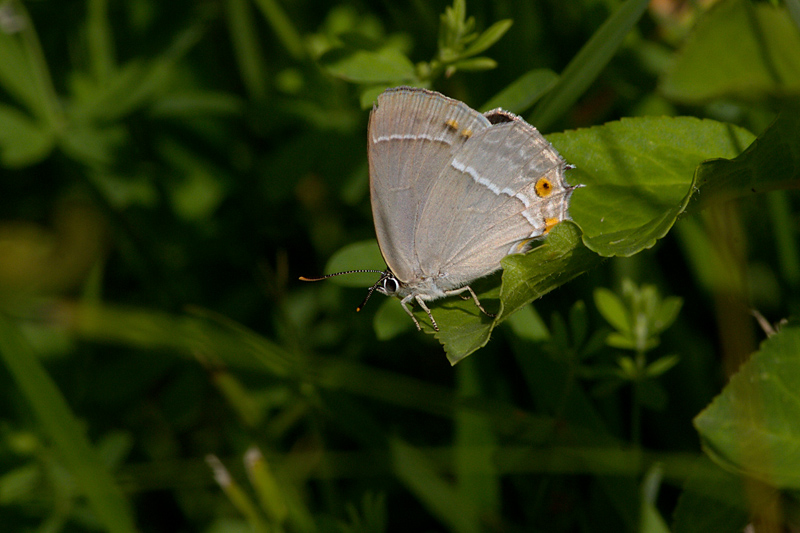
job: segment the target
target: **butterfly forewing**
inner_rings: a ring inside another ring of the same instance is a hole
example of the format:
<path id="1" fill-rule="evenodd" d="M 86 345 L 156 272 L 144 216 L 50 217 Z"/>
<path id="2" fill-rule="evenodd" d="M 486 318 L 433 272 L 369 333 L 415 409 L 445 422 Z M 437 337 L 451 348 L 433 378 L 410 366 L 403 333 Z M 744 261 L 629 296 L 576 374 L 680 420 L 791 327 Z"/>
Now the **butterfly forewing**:
<path id="1" fill-rule="evenodd" d="M 371 203 L 378 242 L 386 263 L 401 282 L 409 282 L 421 273 L 418 246 L 414 241 L 420 222 L 422 209 L 437 178 L 466 141 L 491 126 L 487 118 L 460 102 L 427 90 L 402 87 L 388 90 L 380 95 L 370 117 L 368 140 Z"/>

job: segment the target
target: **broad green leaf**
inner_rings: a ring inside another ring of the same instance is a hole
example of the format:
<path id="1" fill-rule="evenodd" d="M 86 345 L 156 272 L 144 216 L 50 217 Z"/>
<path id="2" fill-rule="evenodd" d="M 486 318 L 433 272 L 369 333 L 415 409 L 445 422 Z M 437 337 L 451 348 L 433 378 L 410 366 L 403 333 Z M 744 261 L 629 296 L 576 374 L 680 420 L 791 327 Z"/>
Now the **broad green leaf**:
<path id="1" fill-rule="evenodd" d="M 699 103 L 722 97 L 732 97 L 749 100 L 800 93 L 800 32 L 785 9 L 765 3 L 753 3 L 748 0 L 727 0 L 716 4 L 698 23 L 694 31 L 677 57 L 668 75 L 662 80 L 661 90 L 668 98 L 689 103 Z"/>
<path id="2" fill-rule="evenodd" d="M 574 224 L 567 221 L 559 224 L 551 231 L 541 245 L 527 254 L 512 254 L 502 260 L 503 270 L 501 293 L 502 312 L 498 317 L 499 321 L 505 320 L 509 315 L 581 274 L 598 266 L 602 259 L 582 244 L 580 229 Z"/>
<path id="3" fill-rule="evenodd" d="M 510 84 L 481 107 L 480 111 L 487 111 L 498 108 L 502 108 L 513 113 L 521 113 L 527 109 L 544 94 L 552 88 L 558 80 L 558 76 L 552 71 L 548 69 L 536 69 L 528 72 Z"/>
<path id="4" fill-rule="evenodd" d="M 513 21 L 509 19 L 505 19 L 495 23 L 486 30 L 465 49 L 461 54 L 462 58 L 470 57 L 481 53 L 486 50 L 502 38 L 502 37 L 512 25 Z"/>
<path id="5" fill-rule="evenodd" d="M 0 160 L 5 167 L 22 167 L 34 164 L 45 158 L 50 152 L 54 145 L 54 136 L 30 117 L 13 107 L 0 104 Z"/>
<path id="6" fill-rule="evenodd" d="M 98 522 L 105 531 L 123 533 L 136 531 L 130 506 L 86 435 L 85 429 L 70 408 L 61 392 L 45 370 L 36 354 L 14 323 L 0 313 L 0 356 L 16 386 L 38 420 L 42 431 L 53 443 L 77 488 L 86 498 Z"/>
<path id="7" fill-rule="evenodd" d="M 588 248 L 603 256 L 628 256 L 650 247 L 667 233 L 685 207 L 693 191 L 695 167 L 704 160 L 717 157 L 735 157 L 754 137 L 744 129 L 718 122 L 687 117 L 638 117 L 586 129 L 550 135 L 549 139 L 567 161 L 578 167 L 567 172 L 569 183 L 584 185 L 573 193 L 569 214 L 583 231 L 583 241 Z"/>
<path id="8" fill-rule="evenodd" d="M 355 50 L 344 48 L 338 48 L 325 53 L 319 60 L 320 64 L 332 75 L 342 79 L 357 83 L 380 83 L 384 82 L 397 84 L 413 80 L 415 76 L 415 69 L 413 63 L 401 52 L 393 48 L 389 48 L 378 51 Z"/>
<path id="9" fill-rule="evenodd" d="M 727 470 L 744 473 L 779 488 L 797 490 L 800 486 L 800 426 L 797 422 L 800 418 L 800 325 L 792 322 L 763 343 L 760 348 L 731 379 L 720 395 L 694 419 L 694 424 L 701 437 L 704 450 L 712 460 Z"/>
<path id="10" fill-rule="evenodd" d="M 734 159 L 720 159 L 704 162 L 697 170 L 697 184 L 701 192 L 697 206 L 693 205 L 692 209 L 705 207 L 710 204 L 728 201 L 735 198 L 745 198 L 755 194 L 777 189 L 796 188 L 800 187 L 800 107 L 790 107 L 783 110 L 772 125 L 764 132 L 740 155 Z"/>

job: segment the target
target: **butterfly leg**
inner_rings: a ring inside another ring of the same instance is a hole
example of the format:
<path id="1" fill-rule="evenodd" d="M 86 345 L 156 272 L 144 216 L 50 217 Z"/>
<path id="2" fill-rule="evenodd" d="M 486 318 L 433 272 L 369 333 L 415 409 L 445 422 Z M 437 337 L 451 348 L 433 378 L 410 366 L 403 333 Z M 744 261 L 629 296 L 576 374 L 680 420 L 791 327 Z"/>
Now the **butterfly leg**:
<path id="1" fill-rule="evenodd" d="M 412 294 L 407 296 L 401 300 L 401 305 L 405 311 L 411 318 L 414 322 L 418 330 L 421 331 L 421 326 L 409 307 L 408 303 L 416 296 Z M 423 308 L 427 310 L 430 317 L 430 312 L 425 305 L 421 303 L 417 295 L 417 301 L 421 304 Z M 438 330 L 434 320 L 434 329 Z"/>
<path id="2" fill-rule="evenodd" d="M 455 295 L 460 295 L 467 290 L 470 294 L 476 306 L 486 315 L 492 318 L 496 317 L 496 314 L 493 314 L 486 311 L 481 304 L 477 296 L 470 286 L 466 286 L 461 288 L 446 292 L 446 296 Z M 466 295 L 462 295 L 461 298 L 466 300 L 468 298 Z"/>
<path id="3" fill-rule="evenodd" d="M 418 294 L 415 299 L 422 309 L 426 312 L 430 319 L 434 330 L 438 332 L 439 328 L 430 310 L 424 302 L 423 298 Z"/>
<path id="4" fill-rule="evenodd" d="M 434 330 L 439 331 L 438 325 L 433 317 L 431 312 L 425 303 L 423 297 L 420 295 L 416 295 L 412 294 L 404 298 L 401 302 L 405 310 L 414 321 L 414 322 L 417 327 L 417 329 L 421 331 L 421 327 L 419 323 L 412 313 L 410 309 L 407 304 L 412 298 L 416 301 L 419 305 L 428 315 L 431 321 Z"/>

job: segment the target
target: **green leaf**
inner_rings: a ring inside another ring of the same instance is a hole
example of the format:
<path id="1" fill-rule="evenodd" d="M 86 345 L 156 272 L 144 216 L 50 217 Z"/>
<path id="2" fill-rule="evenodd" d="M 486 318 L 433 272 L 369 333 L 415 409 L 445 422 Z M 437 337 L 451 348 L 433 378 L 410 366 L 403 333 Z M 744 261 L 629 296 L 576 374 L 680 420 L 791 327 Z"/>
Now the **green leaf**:
<path id="1" fill-rule="evenodd" d="M 277 0 L 255 0 L 255 3 L 262 13 L 266 21 L 275 33 L 281 43 L 294 60 L 299 60 L 305 56 L 305 51 L 302 38 L 291 17 L 289 17 Z"/>
<path id="2" fill-rule="evenodd" d="M 680 357 L 677 355 L 672 355 L 668 356 L 662 357 L 648 365 L 645 373 L 647 377 L 654 378 L 659 376 L 666 372 L 673 367 L 680 361 Z"/>
<path id="3" fill-rule="evenodd" d="M 620 376 L 624 378 L 624 379 L 635 380 L 638 376 L 637 368 L 635 363 L 631 357 L 626 356 L 622 356 L 617 359 L 617 363 L 620 371 Z"/>
<path id="4" fill-rule="evenodd" d="M 378 51 L 356 50 L 345 48 L 338 48 L 328 51 L 319 58 L 320 64 L 333 76 L 356 83 L 386 83 L 397 84 L 414 80 L 415 76 L 415 69 L 413 63 L 401 52 L 393 48 L 389 48 Z"/>
<path id="5" fill-rule="evenodd" d="M 176 64 L 196 43 L 200 37 L 196 28 L 189 28 L 176 36 L 167 52 L 152 61 L 132 60 L 116 70 L 103 83 L 98 83 L 94 80 L 77 74 L 73 76 L 72 87 L 75 96 L 68 110 L 71 120 L 86 123 L 94 121 L 113 122 L 125 117 L 151 103 L 156 96 L 169 92 L 176 75 Z"/>
<path id="6" fill-rule="evenodd" d="M 495 23 L 486 30 L 465 49 L 459 56 L 463 58 L 470 57 L 481 53 L 486 50 L 502 38 L 502 37 L 512 25 L 513 21 L 509 19 L 505 19 Z"/>
<path id="7" fill-rule="evenodd" d="M 458 61 L 448 66 L 448 70 L 452 73 L 458 70 L 463 71 L 481 71 L 494 69 L 497 65 L 496 61 L 487 57 L 478 57 Z"/>
<path id="8" fill-rule="evenodd" d="M 122 124 L 115 123 L 105 127 L 95 123 L 75 122 L 71 123 L 65 133 L 59 137 L 59 146 L 61 150 L 75 160 L 90 166 L 98 164 L 107 165 L 111 163 L 116 152 L 128 138 L 127 131 Z"/>
<path id="9" fill-rule="evenodd" d="M 51 151 L 54 145 L 54 137 L 50 132 L 43 128 L 27 115 L 13 107 L 0 104 L 0 161 L 7 167 L 23 167 L 32 165 L 44 159 Z"/>
<path id="10" fill-rule="evenodd" d="M 557 85 L 535 108 L 529 122 L 541 130 L 545 131 L 572 106 L 606 66 L 632 28 L 633 28 L 649 4 L 649 0 L 627 0 L 608 18 L 565 68 Z"/>
<path id="11" fill-rule="evenodd" d="M 26 105 L 31 114 L 41 118 L 48 117 L 47 103 L 39 83 L 41 79 L 37 78 L 37 74 L 32 67 L 28 54 L 18 34 L 10 34 L 0 30 L 0 86 L 20 103 Z M 29 20 L 25 19 L 24 24 L 31 24 Z"/>
<path id="12" fill-rule="evenodd" d="M 744 473 L 779 488 L 797 490 L 800 486 L 800 427 L 797 423 L 800 418 L 800 324 L 791 323 L 761 344 L 760 350 L 751 357 L 732 378 L 720 395 L 694 419 L 694 424 L 701 437 L 704 450 L 712 460 L 727 470 Z"/>
<path id="13" fill-rule="evenodd" d="M 677 318 L 683 305 L 683 298 L 675 297 L 668 297 L 662 301 L 656 313 L 651 317 L 650 324 L 651 329 L 650 334 L 657 335 L 670 327 Z"/>
<path id="14" fill-rule="evenodd" d="M 635 350 L 637 346 L 635 340 L 631 336 L 622 334 L 617 332 L 611 332 L 606 338 L 606 344 L 611 347 L 620 349 L 631 350 Z"/>
<path id="15" fill-rule="evenodd" d="M 228 25 L 230 29 L 231 44 L 234 50 L 239 74 L 250 97 L 256 100 L 262 100 L 267 94 L 267 84 L 270 76 L 258 36 L 258 31 L 255 18 L 252 13 L 251 2 L 247 0 L 229 0 L 225 5 L 225 12 Z"/>
<path id="16" fill-rule="evenodd" d="M 548 235 L 541 246 L 524 255 L 516 254 L 510 255 L 503 259 L 503 283 L 501 295 L 503 305 L 502 312 L 498 319 L 503 320 L 524 306 L 570 280 L 600 264 L 602 259 L 582 245 L 580 229 L 568 220 L 557 225 Z"/>
<path id="17" fill-rule="evenodd" d="M 747 0 L 729 0 L 716 4 L 699 22 L 675 61 L 669 74 L 662 80 L 661 90 L 668 98 L 688 103 L 698 103 L 725 97 L 733 97 L 749 100 L 800 93 L 800 33 L 786 10 L 766 3 L 752 3 Z"/>
<path id="18" fill-rule="evenodd" d="M 632 328 L 630 321 L 629 311 L 620 297 L 615 293 L 608 289 L 600 287 L 594 290 L 594 297 L 595 305 L 603 318 L 618 331 L 630 335 Z"/>
<path id="19" fill-rule="evenodd" d="M 554 86 L 558 80 L 558 76 L 550 69 L 536 69 L 528 72 L 513 82 L 482 106 L 479 108 L 483 112 L 498 108 L 502 108 L 513 113 L 521 113 L 526 110 L 544 94 Z"/>
<path id="20" fill-rule="evenodd" d="M 550 135 L 549 139 L 567 161 L 578 167 L 567 172 L 569 183 L 585 185 L 573 193 L 570 208 L 571 217 L 583 230 L 583 241 L 588 248 L 604 256 L 628 256 L 650 247 L 667 233 L 685 207 L 693 191 L 695 167 L 703 160 L 716 157 L 733 157 L 753 139 L 752 134 L 741 128 L 709 120 L 701 120 L 690 117 L 641 117 L 627 119 L 592 128 Z"/>
<path id="21" fill-rule="evenodd" d="M 546 325 L 539 314 L 536 311 L 532 305 L 521 308 L 517 313 L 509 316 L 508 320 L 508 324 L 517 337 L 533 342 L 543 342 L 549 340 L 551 336 Z"/>
<path id="22" fill-rule="evenodd" d="M 719 159 L 705 162 L 697 169 L 696 180 L 701 192 L 698 203 L 692 206 L 692 210 L 704 208 L 709 205 L 729 201 L 736 198 L 746 198 L 758 193 L 779 189 L 797 188 L 800 183 L 800 106 L 793 106 L 783 110 L 772 125 L 766 130 L 740 155 L 734 159 Z"/>

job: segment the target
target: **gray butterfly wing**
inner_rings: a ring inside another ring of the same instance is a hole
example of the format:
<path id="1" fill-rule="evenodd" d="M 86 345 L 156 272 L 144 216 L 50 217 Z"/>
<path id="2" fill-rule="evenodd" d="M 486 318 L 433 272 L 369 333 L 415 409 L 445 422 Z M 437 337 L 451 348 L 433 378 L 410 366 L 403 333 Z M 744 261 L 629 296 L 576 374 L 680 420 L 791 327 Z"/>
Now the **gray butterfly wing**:
<path id="1" fill-rule="evenodd" d="M 502 122 L 476 132 L 453 156 L 437 178 L 422 207 L 416 237 L 417 253 L 425 274 L 439 279 L 438 286 L 443 290 L 459 287 L 500 268 L 500 260 L 510 253 L 524 251 L 530 240 L 541 236 L 559 221 L 568 218 L 567 209 L 572 188 L 564 180 L 565 161 L 533 126 L 506 112 L 492 118 Z"/>
<path id="2" fill-rule="evenodd" d="M 368 140 L 371 204 L 378 243 L 386 263 L 400 281 L 406 283 L 419 276 L 419 259 L 415 254 L 414 239 L 424 201 L 442 170 L 470 136 L 479 131 L 489 128 L 491 124 L 487 118 L 460 102 L 428 90 L 404 87 L 400 87 L 382 92 L 370 116 Z"/>

